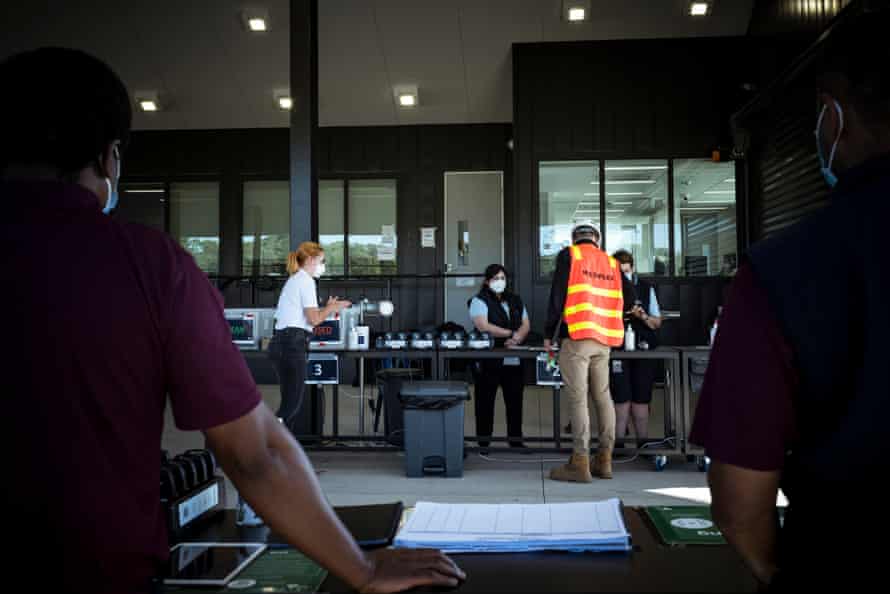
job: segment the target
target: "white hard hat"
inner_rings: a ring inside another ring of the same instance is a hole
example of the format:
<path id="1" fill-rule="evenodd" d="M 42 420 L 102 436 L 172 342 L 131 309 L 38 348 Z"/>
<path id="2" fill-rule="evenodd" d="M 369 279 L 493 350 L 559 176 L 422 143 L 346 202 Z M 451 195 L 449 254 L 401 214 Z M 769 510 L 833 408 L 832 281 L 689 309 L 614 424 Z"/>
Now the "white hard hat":
<path id="1" fill-rule="evenodd" d="M 580 232 L 592 233 L 594 232 L 598 233 L 599 231 L 597 226 L 592 220 L 588 219 L 578 219 L 573 222 L 572 231 L 572 235 Z"/>

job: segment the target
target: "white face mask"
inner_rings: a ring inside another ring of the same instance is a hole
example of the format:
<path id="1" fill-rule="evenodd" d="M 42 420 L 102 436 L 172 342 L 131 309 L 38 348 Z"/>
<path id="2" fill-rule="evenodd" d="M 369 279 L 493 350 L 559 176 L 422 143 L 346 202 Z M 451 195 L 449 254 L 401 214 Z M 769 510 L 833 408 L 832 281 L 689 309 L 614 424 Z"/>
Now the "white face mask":
<path id="1" fill-rule="evenodd" d="M 317 279 L 324 275 L 326 271 L 326 268 L 325 263 L 321 263 L 316 266 L 315 270 L 312 275 L 313 277 Z"/>
<path id="2" fill-rule="evenodd" d="M 490 287 L 496 294 L 500 294 L 504 292 L 506 288 L 506 280 L 499 279 L 497 280 L 492 280 L 490 283 Z"/>

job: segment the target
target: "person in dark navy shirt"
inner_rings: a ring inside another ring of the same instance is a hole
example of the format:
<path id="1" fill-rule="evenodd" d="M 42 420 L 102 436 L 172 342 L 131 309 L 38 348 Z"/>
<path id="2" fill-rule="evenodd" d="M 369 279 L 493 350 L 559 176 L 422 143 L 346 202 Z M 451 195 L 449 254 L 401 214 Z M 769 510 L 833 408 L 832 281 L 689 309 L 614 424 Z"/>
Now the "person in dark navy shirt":
<path id="1" fill-rule="evenodd" d="M 871 587 L 885 578 L 885 542 L 890 522 L 875 486 L 890 455 L 885 427 L 890 414 L 886 352 L 890 321 L 884 314 L 890 292 L 890 270 L 886 261 L 887 223 L 890 217 L 890 48 L 885 39 L 890 27 L 887 2 L 869 3 L 877 10 L 840 24 L 841 29 L 826 40 L 819 65 L 815 147 L 826 182 L 833 188 L 829 205 L 797 226 L 752 247 L 737 274 L 723 312 L 689 440 L 704 447 L 713 460 L 709 475 L 713 516 L 729 543 L 738 551 L 760 581 L 777 590 L 853 591 Z M 776 512 L 777 492 L 781 486 L 790 503 L 780 530 Z"/>

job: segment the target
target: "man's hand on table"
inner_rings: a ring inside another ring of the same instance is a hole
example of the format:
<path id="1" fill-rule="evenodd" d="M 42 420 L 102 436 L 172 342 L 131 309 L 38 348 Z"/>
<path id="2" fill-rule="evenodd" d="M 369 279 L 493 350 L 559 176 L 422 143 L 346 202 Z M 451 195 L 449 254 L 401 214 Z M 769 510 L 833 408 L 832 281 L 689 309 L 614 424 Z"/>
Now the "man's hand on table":
<path id="1" fill-rule="evenodd" d="M 456 587 L 467 575 L 448 557 L 440 551 L 432 549 L 383 549 L 369 554 L 369 560 L 373 566 L 369 581 L 358 590 L 363 593 L 375 593 L 396 592 L 424 586 L 435 586 Z"/>

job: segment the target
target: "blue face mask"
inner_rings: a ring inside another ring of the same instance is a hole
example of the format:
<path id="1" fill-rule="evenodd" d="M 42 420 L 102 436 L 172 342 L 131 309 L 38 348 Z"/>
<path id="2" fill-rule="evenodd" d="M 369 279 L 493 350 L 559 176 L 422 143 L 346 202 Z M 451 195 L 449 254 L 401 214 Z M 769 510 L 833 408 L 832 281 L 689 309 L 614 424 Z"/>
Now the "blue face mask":
<path id="1" fill-rule="evenodd" d="M 119 201 L 118 189 L 121 172 L 121 163 L 119 149 L 115 146 L 114 151 L 114 155 L 118 162 L 117 175 L 113 185 L 110 178 L 105 179 L 108 189 L 108 198 L 105 206 L 103 207 L 102 212 L 107 215 L 111 213 L 116 207 Z"/>
<path id="2" fill-rule="evenodd" d="M 821 127 L 828 104 L 823 106 L 819 116 L 815 132 L 817 143 L 817 151 L 820 162 L 821 171 L 826 182 L 830 187 L 834 187 L 838 183 L 838 178 L 831 169 L 839 139 L 844 129 L 844 123 L 843 112 L 838 102 L 833 100 L 834 105 L 839 117 L 839 128 L 838 133 L 833 143 L 828 159 L 827 164 L 823 152 L 821 138 Z"/>

